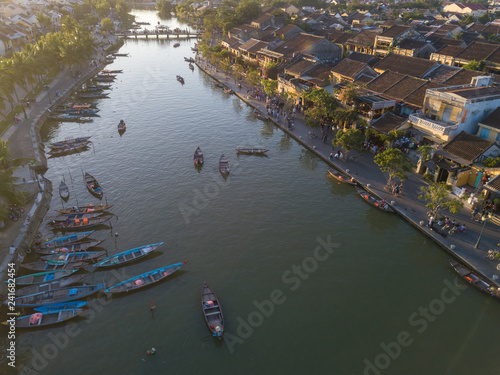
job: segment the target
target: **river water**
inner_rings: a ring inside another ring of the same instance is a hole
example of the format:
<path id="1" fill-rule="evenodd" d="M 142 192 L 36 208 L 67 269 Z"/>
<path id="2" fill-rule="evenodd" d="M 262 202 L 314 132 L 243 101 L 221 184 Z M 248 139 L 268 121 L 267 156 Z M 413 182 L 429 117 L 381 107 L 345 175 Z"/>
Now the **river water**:
<path id="1" fill-rule="evenodd" d="M 173 48 L 174 40 L 128 40 L 119 52 L 130 53 L 130 57 L 119 57 L 108 69 L 123 69 L 107 99 L 99 100 L 100 117 L 87 124 L 47 124 L 42 135 L 46 142 L 73 136 L 92 135 L 93 148 L 79 154 L 50 159 L 46 176 L 55 184 L 50 215 L 62 205 L 56 189 L 63 177 L 70 188 L 70 200 L 64 206 L 80 203 L 101 203 L 86 191 L 81 171 L 88 171 L 101 182 L 107 203 L 113 204 L 111 226 L 98 229 L 92 238 L 106 240 L 102 245 L 109 255 L 148 243 L 165 242 L 156 254 L 113 272 L 95 272 L 88 275 L 88 282 L 106 281 L 109 286 L 126 277 L 185 260 L 190 262 L 174 276 L 143 291 L 117 298 L 95 298 L 88 313 L 71 324 L 50 329 L 18 333 L 16 345 L 17 372 L 49 374 L 303 374 L 446 374 L 497 373 L 497 340 L 492 332 L 499 310 L 499 304 L 457 280 L 444 252 L 403 220 L 365 205 L 350 186 L 340 185 L 327 177 L 327 165 L 271 124 L 257 120 L 244 102 L 213 87 L 213 80 L 197 68 L 192 73 L 182 57 L 193 55 L 190 49 L 194 41 L 181 40 L 179 48 Z M 224 343 L 214 342 L 201 314 L 200 295 L 204 280 L 216 291 L 225 314 L 226 332 Z M 239 145 L 262 145 L 270 150 L 267 157 L 237 155 L 234 148 Z M 218 159 L 223 152 L 233 167 L 227 180 L 218 172 Z M 197 145 L 205 153 L 205 163 L 200 172 L 194 168 L 192 158 Z M 159 22 L 153 11 L 134 11 L 140 21 Z M 121 137 L 116 130 L 120 118 L 127 123 L 127 131 Z M 174 19 L 161 22 L 172 27 L 187 28 Z M 7 331 L 2 329 L 2 351 L 7 349 Z M 175 80 L 178 73 L 185 78 L 184 86 Z M 146 349 L 157 348 L 154 356 L 146 356 Z M 43 224 L 43 236 L 54 236 Z M 3 356 L 0 369 L 9 369 Z"/>

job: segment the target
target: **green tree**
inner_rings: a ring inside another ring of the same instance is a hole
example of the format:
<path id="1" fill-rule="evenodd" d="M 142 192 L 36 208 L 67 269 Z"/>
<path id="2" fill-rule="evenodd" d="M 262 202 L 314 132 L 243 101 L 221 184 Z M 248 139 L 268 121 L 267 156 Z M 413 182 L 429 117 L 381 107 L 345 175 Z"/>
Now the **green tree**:
<path id="1" fill-rule="evenodd" d="M 357 129 L 348 129 L 344 131 L 338 131 L 335 138 L 332 141 L 333 146 L 338 146 L 345 150 L 347 154 L 350 150 L 361 150 L 365 138 L 361 130 Z"/>
<path id="2" fill-rule="evenodd" d="M 463 207 L 463 201 L 460 199 L 450 198 L 449 194 L 451 190 L 451 186 L 447 185 L 445 182 L 440 182 L 438 183 L 433 183 L 429 185 L 420 187 L 420 193 L 419 198 L 427 202 L 426 207 L 430 209 L 432 215 L 435 217 L 438 215 L 441 209 L 445 209 L 454 214 L 458 213 Z"/>
<path id="3" fill-rule="evenodd" d="M 402 152 L 398 149 L 390 148 L 375 156 L 374 161 L 380 168 L 382 172 L 386 172 L 390 175 L 387 183 L 386 188 L 390 188 L 394 179 L 397 178 L 401 181 L 407 180 L 407 174 L 405 173 L 412 171 L 412 166 L 410 162 Z"/>
<path id="4" fill-rule="evenodd" d="M 252 70 L 248 72 L 246 78 L 246 82 L 253 86 L 255 86 L 259 84 L 260 82 L 260 77 L 259 73 L 255 70 Z"/>
<path id="5" fill-rule="evenodd" d="M 40 12 L 36 15 L 36 19 L 39 25 L 42 29 L 49 30 L 52 26 L 52 21 L 50 17 L 48 16 L 47 16 L 41 12 Z"/>
<path id="6" fill-rule="evenodd" d="M 114 25 L 113 21 L 109 18 L 106 17 L 101 20 L 101 26 L 103 31 L 107 33 L 108 33 L 114 30 Z"/>
<path id="7" fill-rule="evenodd" d="M 471 70 L 482 71 L 484 66 L 484 62 L 482 61 L 479 62 L 475 60 L 473 60 L 463 66 L 463 68 Z"/>
<path id="8" fill-rule="evenodd" d="M 263 79 L 262 78 L 261 83 L 264 88 L 265 93 L 269 96 L 273 96 L 276 94 L 278 85 L 278 81 L 276 80 L 267 79 Z"/>
<path id="9" fill-rule="evenodd" d="M 342 102 L 351 105 L 356 103 L 360 96 L 359 92 L 356 86 L 355 87 L 352 83 L 348 83 L 343 89 L 341 89 L 339 94 L 338 95 L 338 99 Z"/>

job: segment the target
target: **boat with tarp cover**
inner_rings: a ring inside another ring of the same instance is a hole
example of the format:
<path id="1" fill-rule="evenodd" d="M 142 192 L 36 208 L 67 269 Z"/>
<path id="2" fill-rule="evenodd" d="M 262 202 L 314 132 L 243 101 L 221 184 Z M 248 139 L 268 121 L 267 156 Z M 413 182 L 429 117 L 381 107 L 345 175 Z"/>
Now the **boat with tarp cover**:
<path id="1" fill-rule="evenodd" d="M 14 301 L 16 306 L 23 307 L 36 307 L 58 303 L 63 303 L 85 298 L 100 291 L 105 288 L 105 283 L 100 283 L 98 284 L 92 285 L 70 286 L 49 291 L 29 295 L 15 298 Z"/>
<path id="2" fill-rule="evenodd" d="M 73 269 L 69 270 L 63 270 L 49 271 L 32 274 L 27 275 L 19 277 L 14 280 L 17 285 L 27 285 L 38 284 L 60 279 L 68 276 L 79 270 L 77 269 Z"/>
<path id="3" fill-rule="evenodd" d="M 101 260 L 97 263 L 92 266 L 98 268 L 103 268 L 119 266 L 125 264 L 141 259 L 148 255 L 159 247 L 164 243 L 162 242 L 160 243 L 146 245 L 125 251 Z"/>
<path id="4" fill-rule="evenodd" d="M 35 284 L 16 290 L 16 296 L 24 296 L 41 292 L 57 289 L 78 283 L 80 281 L 86 276 L 84 275 L 72 275 L 72 276 L 61 278 L 56 280 L 38 284 Z"/>
<path id="5" fill-rule="evenodd" d="M 23 316 L 16 318 L 15 325 L 16 328 L 36 328 L 50 326 L 64 322 L 74 318 L 81 314 L 86 309 L 64 309 L 52 312 L 43 313 L 41 312 L 36 312 L 32 314 Z"/>
<path id="6" fill-rule="evenodd" d="M 84 232 L 67 236 L 56 238 L 57 239 L 47 240 L 37 247 L 41 249 L 46 249 L 60 247 L 70 244 L 79 242 L 90 236 L 94 231 L 87 231 L 89 232 Z"/>
<path id="7" fill-rule="evenodd" d="M 220 339 L 222 339 L 224 331 L 224 320 L 222 310 L 219 301 L 217 297 L 213 291 L 206 282 L 204 282 L 201 293 L 201 301 L 202 309 L 205 320 L 208 327 L 212 333 L 213 337 Z"/>

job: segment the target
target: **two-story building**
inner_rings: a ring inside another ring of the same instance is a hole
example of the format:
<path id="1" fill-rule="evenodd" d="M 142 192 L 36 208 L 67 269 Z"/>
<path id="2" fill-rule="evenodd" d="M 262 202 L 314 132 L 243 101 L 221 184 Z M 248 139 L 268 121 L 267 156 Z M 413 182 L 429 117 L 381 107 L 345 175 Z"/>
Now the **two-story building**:
<path id="1" fill-rule="evenodd" d="M 405 39 L 411 39 L 419 41 L 425 42 L 425 38 L 417 31 L 415 27 L 402 25 L 395 25 L 387 30 L 376 36 L 374 43 L 374 54 L 379 57 L 383 57 L 393 50 L 394 47 L 400 42 Z"/>

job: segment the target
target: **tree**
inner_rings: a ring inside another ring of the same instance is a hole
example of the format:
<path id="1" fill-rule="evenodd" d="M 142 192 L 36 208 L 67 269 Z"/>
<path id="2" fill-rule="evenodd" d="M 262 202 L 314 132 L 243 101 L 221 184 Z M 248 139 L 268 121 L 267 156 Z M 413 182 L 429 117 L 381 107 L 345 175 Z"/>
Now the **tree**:
<path id="1" fill-rule="evenodd" d="M 484 62 L 483 61 L 479 61 L 473 60 L 463 66 L 463 68 L 472 70 L 481 71 L 482 71 L 484 66 Z"/>
<path id="2" fill-rule="evenodd" d="M 412 166 L 410 162 L 400 150 L 394 148 L 390 148 L 375 156 L 374 161 L 380 168 L 382 172 L 386 172 L 389 174 L 389 178 L 386 187 L 390 188 L 394 179 L 398 177 L 401 182 L 407 179 L 406 173 L 412 171 Z"/>
<path id="3" fill-rule="evenodd" d="M 357 129 L 348 129 L 344 131 L 337 131 L 336 138 L 332 140 L 333 146 L 339 146 L 346 151 L 346 153 L 352 150 L 361 150 L 365 138 L 361 130 Z"/>
<path id="4" fill-rule="evenodd" d="M 441 209 L 445 209 L 454 214 L 458 213 L 463 207 L 463 201 L 460 199 L 450 198 L 449 195 L 452 187 L 443 182 L 438 183 L 433 183 L 429 185 L 421 187 L 420 192 L 419 199 L 422 199 L 426 201 L 426 207 L 430 209 L 432 215 L 435 217 L 438 215 Z"/>
<path id="5" fill-rule="evenodd" d="M 354 85 L 350 83 L 343 88 L 338 95 L 338 98 L 341 102 L 352 105 L 353 104 L 358 100 L 360 95 L 359 94 L 358 90 Z"/>
<path id="6" fill-rule="evenodd" d="M 113 21 L 109 18 L 103 18 L 101 21 L 102 30 L 107 33 L 108 33 L 114 30 L 114 25 Z"/>
<path id="7" fill-rule="evenodd" d="M 48 16 L 47 16 L 41 12 L 40 12 L 36 15 L 36 19 L 40 27 L 43 29 L 49 30 L 50 29 L 52 25 L 52 21 L 50 17 Z"/>
<path id="8" fill-rule="evenodd" d="M 401 130 L 391 130 L 387 135 L 385 134 L 379 134 L 378 137 L 383 141 L 385 146 L 388 147 L 392 147 L 393 142 L 401 138 L 405 131 Z"/>
<path id="9" fill-rule="evenodd" d="M 250 85 L 255 86 L 259 84 L 260 82 L 260 77 L 259 73 L 255 70 L 252 70 L 247 73 L 246 80 Z"/>
<path id="10" fill-rule="evenodd" d="M 278 85 L 278 81 L 276 80 L 266 79 L 268 80 L 265 79 L 261 80 L 261 83 L 264 88 L 266 95 L 270 96 L 274 96 L 276 93 Z"/>

